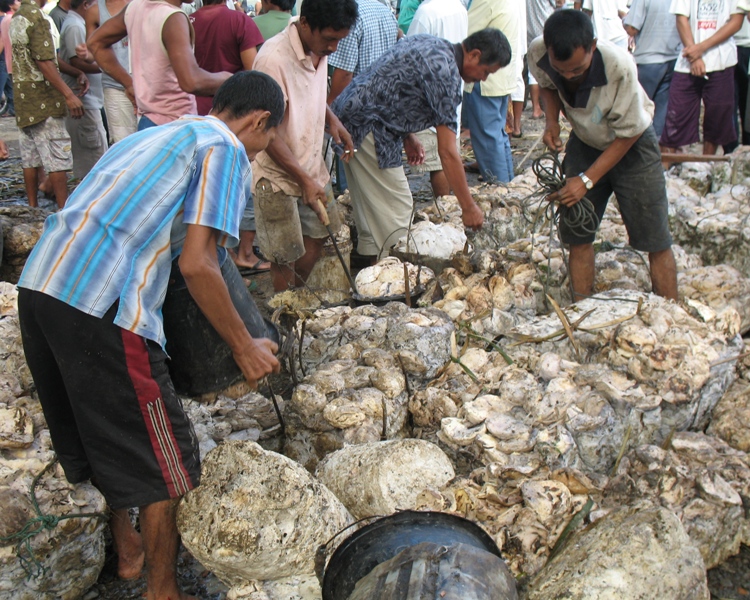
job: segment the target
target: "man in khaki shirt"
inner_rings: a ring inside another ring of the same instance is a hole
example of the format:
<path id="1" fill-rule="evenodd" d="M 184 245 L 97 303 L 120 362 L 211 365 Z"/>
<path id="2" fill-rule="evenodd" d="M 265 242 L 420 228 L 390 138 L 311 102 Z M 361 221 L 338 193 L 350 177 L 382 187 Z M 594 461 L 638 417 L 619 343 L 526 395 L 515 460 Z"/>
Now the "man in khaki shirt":
<path id="1" fill-rule="evenodd" d="M 614 191 L 632 248 L 649 253 L 653 292 L 671 299 L 677 299 L 676 269 L 667 219 L 668 206 L 660 152 L 652 124 L 654 106 L 638 83 L 636 66 L 626 51 L 605 43 L 596 43 L 590 18 L 580 11 L 564 10 L 552 14 L 545 24 L 543 37 L 533 41 L 528 52 L 529 69 L 539 83 L 546 116 L 545 143 L 554 152 L 562 151 L 559 118 L 562 110 L 572 126 L 563 164 L 566 180 L 564 187 L 549 196 L 549 200 L 571 207 L 586 197 L 591 200 L 600 222 L 610 196 Z M 594 279 L 594 232 L 571 228 L 561 219 L 560 234 L 563 242 L 570 245 L 570 275 L 576 299 L 592 295 Z"/>

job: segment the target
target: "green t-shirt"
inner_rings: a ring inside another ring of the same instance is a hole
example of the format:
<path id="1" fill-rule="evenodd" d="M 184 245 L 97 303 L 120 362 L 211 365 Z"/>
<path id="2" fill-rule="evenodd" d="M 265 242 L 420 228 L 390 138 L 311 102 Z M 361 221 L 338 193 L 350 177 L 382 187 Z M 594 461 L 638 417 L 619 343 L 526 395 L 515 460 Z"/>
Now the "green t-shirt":
<path id="1" fill-rule="evenodd" d="M 254 21 L 261 33 L 265 41 L 276 35 L 286 28 L 292 16 L 289 12 L 275 11 L 272 11 L 255 17 Z"/>
<path id="2" fill-rule="evenodd" d="M 414 15 L 422 0 L 402 0 L 398 20 L 398 26 L 404 34 L 407 34 L 410 25 L 413 19 Z"/>

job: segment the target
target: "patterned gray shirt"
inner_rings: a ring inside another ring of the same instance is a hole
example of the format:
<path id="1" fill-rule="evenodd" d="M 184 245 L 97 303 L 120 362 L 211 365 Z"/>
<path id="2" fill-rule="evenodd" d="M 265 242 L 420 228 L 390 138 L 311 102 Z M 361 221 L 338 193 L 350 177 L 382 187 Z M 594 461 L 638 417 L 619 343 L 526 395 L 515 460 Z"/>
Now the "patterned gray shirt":
<path id="1" fill-rule="evenodd" d="M 401 152 L 403 140 L 406 135 L 444 124 L 458 133 L 457 108 L 461 101 L 462 81 L 458 66 L 463 54 L 460 46 L 430 35 L 417 35 L 404 38 L 379 58 L 369 69 L 355 77 L 336 100 L 331 107 L 352 136 L 355 147 L 359 147 L 368 133 L 373 132 L 380 169 L 393 168 L 401 165 Z"/>
<path id="2" fill-rule="evenodd" d="M 537 37 L 543 34 L 543 30 L 544 24 L 549 16 L 554 12 L 556 4 L 554 0 L 526 0 L 527 4 L 527 40 L 528 46 Z"/>

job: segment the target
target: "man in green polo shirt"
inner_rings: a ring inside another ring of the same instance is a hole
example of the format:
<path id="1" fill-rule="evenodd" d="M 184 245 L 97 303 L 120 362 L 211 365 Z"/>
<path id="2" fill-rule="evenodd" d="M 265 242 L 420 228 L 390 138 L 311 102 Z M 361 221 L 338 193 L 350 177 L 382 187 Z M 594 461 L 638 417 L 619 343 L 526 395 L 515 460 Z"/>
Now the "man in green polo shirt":
<path id="1" fill-rule="evenodd" d="M 261 33 L 265 41 L 279 33 L 287 26 L 292 15 L 291 12 L 294 6 L 294 0 L 261 0 L 262 9 L 261 14 L 255 17 L 254 21 Z"/>

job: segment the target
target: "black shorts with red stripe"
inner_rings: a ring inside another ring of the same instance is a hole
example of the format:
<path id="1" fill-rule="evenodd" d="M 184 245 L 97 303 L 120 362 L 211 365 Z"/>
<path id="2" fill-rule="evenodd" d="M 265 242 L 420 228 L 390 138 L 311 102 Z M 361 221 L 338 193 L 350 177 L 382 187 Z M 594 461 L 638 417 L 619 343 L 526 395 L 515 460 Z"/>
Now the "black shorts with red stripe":
<path id="1" fill-rule="evenodd" d="M 93 478 L 112 509 L 143 506 L 183 495 L 200 483 L 200 462 L 198 443 L 191 424 L 175 391 L 166 366 L 167 356 L 158 344 L 119 327 L 113 323 L 117 310 L 116 304 L 101 318 L 89 315 L 43 293 L 20 288 L 18 300 L 20 324 L 25 355 L 38 392 L 54 448 L 68 480 L 73 484 Z"/>

